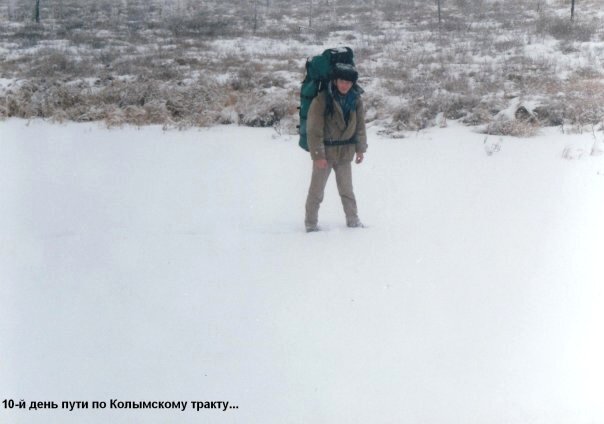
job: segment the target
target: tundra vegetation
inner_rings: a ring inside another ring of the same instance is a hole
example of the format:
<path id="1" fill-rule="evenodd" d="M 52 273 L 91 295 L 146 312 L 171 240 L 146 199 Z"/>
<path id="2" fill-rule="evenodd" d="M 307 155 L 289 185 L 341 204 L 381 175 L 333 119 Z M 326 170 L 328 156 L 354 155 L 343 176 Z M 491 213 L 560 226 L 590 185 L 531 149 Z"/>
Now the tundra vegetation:
<path id="1" fill-rule="evenodd" d="M 566 130 L 602 130 L 604 118 L 604 10 L 601 0 L 585 0 L 573 6 L 571 20 L 571 0 L 304 0 L 52 0 L 30 1 L 0 0 L 0 117 L 41 118 L 57 121 L 103 121 L 112 126 L 127 123 L 137 125 L 157 124 L 179 128 L 225 124 L 273 127 L 279 132 L 296 133 L 298 96 L 306 58 L 332 46 L 347 45 L 354 49 L 365 95 L 368 118 L 394 137 L 458 119 L 487 133 L 526 136 L 545 126 L 560 126 Z"/>

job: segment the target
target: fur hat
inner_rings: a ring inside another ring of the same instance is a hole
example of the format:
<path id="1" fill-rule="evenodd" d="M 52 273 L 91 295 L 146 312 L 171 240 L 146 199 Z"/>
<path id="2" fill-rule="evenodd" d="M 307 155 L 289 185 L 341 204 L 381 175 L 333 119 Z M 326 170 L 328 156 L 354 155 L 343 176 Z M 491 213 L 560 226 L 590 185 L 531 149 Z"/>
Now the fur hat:
<path id="1" fill-rule="evenodd" d="M 353 83 L 357 81 L 358 77 L 358 73 L 356 69 L 353 65 L 349 64 L 341 63 L 335 63 L 333 70 L 333 79 L 340 79 L 353 82 Z"/>

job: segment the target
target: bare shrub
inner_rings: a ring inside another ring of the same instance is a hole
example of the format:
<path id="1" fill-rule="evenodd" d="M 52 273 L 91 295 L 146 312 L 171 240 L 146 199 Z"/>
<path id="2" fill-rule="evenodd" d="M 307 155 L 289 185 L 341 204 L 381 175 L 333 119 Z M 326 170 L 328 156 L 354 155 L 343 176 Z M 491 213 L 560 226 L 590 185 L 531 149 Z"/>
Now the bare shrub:
<path id="1" fill-rule="evenodd" d="M 480 103 L 480 99 L 476 96 L 456 94 L 446 96 L 442 96 L 440 103 L 440 111 L 444 113 L 445 118 L 453 120 L 457 120 L 466 116 Z"/>
<path id="2" fill-rule="evenodd" d="M 77 77 L 84 75 L 90 75 L 91 71 L 91 64 L 86 60 L 79 60 L 75 59 L 63 51 L 55 49 L 42 49 L 36 53 L 31 63 L 27 72 L 27 76 L 34 77 L 55 78 L 65 76 Z"/>
<path id="3" fill-rule="evenodd" d="M 112 107 L 107 108 L 104 119 L 105 123 L 108 128 L 123 126 L 126 122 L 123 113 L 121 109 L 114 106 L 110 106 Z"/>
<path id="4" fill-rule="evenodd" d="M 123 115 L 126 122 L 139 126 L 141 126 L 149 123 L 147 116 L 147 112 L 142 107 L 131 105 L 127 105 L 123 110 Z"/>
<path id="5" fill-rule="evenodd" d="M 375 93 L 370 93 L 363 94 L 363 101 L 365 109 L 365 116 L 367 123 L 378 119 L 383 119 L 382 112 L 385 116 L 387 114 L 386 109 L 386 105 L 383 98 Z"/>
<path id="6" fill-rule="evenodd" d="M 491 122 L 493 118 L 492 115 L 488 109 L 484 107 L 477 107 L 467 114 L 462 120 L 462 122 L 468 125 L 475 126 L 487 124 Z"/>
<path id="7" fill-rule="evenodd" d="M 269 73 L 269 74 L 261 76 L 258 80 L 259 86 L 265 89 L 273 88 L 275 87 L 280 88 L 284 88 L 287 82 L 285 78 L 281 76 L 277 75 L 273 73 Z"/>
<path id="8" fill-rule="evenodd" d="M 29 81 L 24 83 L 14 90 L 11 90 L 7 93 L 6 100 L 7 117 L 31 118 L 39 116 L 33 101 L 32 100 L 34 96 L 39 90 L 38 84 L 34 82 Z"/>
<path id="9" fill-rule="evenodd" d="M 165 102 L 160 99 L 154 99 L 144 105 L 143 108 L 146 112 L 147 122 L 154 124 L 163 124 L 171 122 L 170 113 L 167 106 L 167 102 Z"/>
<path id="10" fill-rule="evenodd" d="M 254 80 L 255 73 L 249 68 L 243 68 L 238 71 L 236 75 L 231 75 L 228 81 L 228 84 L 232 90 L 241 91 L 250 90 L 257 86 L 257 84 Z"/>
<path id="11" fill-rule="evenodd" d="M 562 40 L 590 41 L 597 31 L 597 22 L 586 22 L 578 20 L 571 21 L 570 19 L 551 15 L 542 14 L 536 24 L 538 33 L 544 34 L 548 34 L 557 39 Z"/>
<path id="12" fill-rule="evenodd" d="M 424 129 L 434 124 L 436 116 L 439 112 L 438 104 L 425 102 L 420 99 L 412 103 L 412 104 L 403 106 L 394 112 L 390 126 L 394 130 L 399 131 L 403 130 L 416 131 Z"/>
<path id="13" fill-rule="evenodd" d="M 534 114 L 542 126 L 559 126 L 564 124 L 565 106 L 564 102 L 554 98 L 549 100 L 543 104 L 538 106 L 533 109 Z"/>
<path id="14" fill-rule="evenodd" d="M 4 96 L 0 96 L 0 120 L 4 120 L 4 119 L 8 118 L 9 114 L 7 102 L 7 100 Z"/>
<path id="15" fill-rule="evenodd" d="M 240 97 L 240 101 L 236 108 L 239 115 L 239 122 L 244 125 L 254 127 L 275 127 L 285 116 L 292 115 L 296 108 L 296 101 L 290 96 L 285 95 L 275 96 L 269 96 L 261 92 L 254 95 Z"/>
<path id="16" fill-rule="evenodd" d="M 173 81 L 182 79 L 183 77 L 181 70 L 172 63 L 164 63 L 164 66 L 154 66 L 150 75 L 153 79 L 161 81 Z"/>
<path id="17" fill-rule="evenodd" d="M 191 16 L 172 16 L 167 21 L 167 28 L 176 36 L 181 37 L 188 36 L 215 37 L 229 35 L 233 35 L 237 32 L 236 27 L 236 23 L 231 20 L 224 19 L 206 12 L 201 12 Z"/>
<path id="18" fill-rule="evenodd" d="M 28 48 L 36 46 L 44 37 L 45 33 L 45 27 L 42 25 L 32 23 L 28 23 L 19 27 L 14 31 L 13 36 L 14 39 L 19 41 L 20 44 L 20 48 Z"/>
<path id="19" fill-rule="evenodd" d="M 33 100 L 40 116 L 45 117 L 52 117 L 59 114 L 76 121 L 80 121 L 79 116 L 85 113 L 89 106 L 82 92 L 82 86 L 69 86 L 56 82 L 51 84 L 45 85 L 38 92 L 40 96 L 35 96 Z"/>
<path id="20" fill-rule="evenodd" d="M 536 124 L 526 120 L 509 119 L 505 118 L 501 118 L 495 120 L 488 124 L 484 132 L 490 135 L 500 135 L 518 137 L 530 137 L 536 135 L 539 127 Z"/>
<path id="21" fill-rule="evenodd" d="M 601 123 L 604 119 L 604 84 L 600 78 L 588 79 L 578 78 L 571 78 L 559 88 L 558 94 L 548 96 L 544 99 L 539 107 L 534 111 L 543 125 L 569 125 L 574 126 L 580 130 L 584 127 L 590 127 Z"/>
<path id="22" fill-rule="evenodd" d="M 101 105 L 90 104 L 90 101 L 86 104 L 79 105 L 66 111 L 67 116 L 70 120 L 78 122 L 90 122 L 102 120 L 106 117 L 106 109 Z"/>
<path id="23" fill-rule="evenodd" d="M 517 36 L 515 37 L 497 41 L 493 44 L 496 51 L 502 53 L 508 51 L 522 48 L 525 44 L 525 40 Z"/>
<path id="24" fill-rule="evenodd" d="M 63 30 L 57 34 L 65 38 L 69 39 L 72 44 L 83 46 L 87 46 L 97 50 L 106 48 L 108 44 L 108 40 L 104 37 L 100 36 L 95 32 L 88 31 L 84 30 L 80 30 L 69 32 Z"/>

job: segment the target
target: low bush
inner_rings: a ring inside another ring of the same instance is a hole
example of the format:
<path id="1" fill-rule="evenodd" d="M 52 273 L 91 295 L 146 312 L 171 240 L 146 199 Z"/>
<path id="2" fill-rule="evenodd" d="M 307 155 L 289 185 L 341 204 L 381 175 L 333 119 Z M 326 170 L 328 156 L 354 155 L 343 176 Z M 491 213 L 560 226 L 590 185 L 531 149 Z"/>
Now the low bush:
<path id="1" fill-rule="evenodd" d="M 592 38 L 597 34 L 598 25 L 596 21 L 588 22 L 577 19 L 571 21 L 568 17 L 562 17 L 542 14 L 537 21 L 537 32 L 543 34 L 547 34 L 559 40 L 570 40 L 587 42 L 592 40 Z"/>
<path id="2" fill-rule="evenodd" d="M 487 125 L 484 131 L 486 134 L 493 135 L 498 135 L 518 137 L 532 137 L 538 133 L 539 127 L 537 124 L 526 120 L 500 118 L 492 121 Z"/>

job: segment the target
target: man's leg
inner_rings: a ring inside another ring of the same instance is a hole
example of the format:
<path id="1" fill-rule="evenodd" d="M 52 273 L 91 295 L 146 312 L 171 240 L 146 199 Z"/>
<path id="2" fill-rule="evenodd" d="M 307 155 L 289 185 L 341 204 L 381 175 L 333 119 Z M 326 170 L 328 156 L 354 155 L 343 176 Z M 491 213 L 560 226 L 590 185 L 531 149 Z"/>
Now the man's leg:
<path id="1" fill-rule="evenodd" d="M 323 200 L 325 187 L 331 171 L 332 166 L 330 163 L 326 169 L 321 169 L 315 166 L 314 161 L 310 185 L 306 202 L 306 207 L 305 224 L 307 231 L 311 231 L 317 228 L 318 220 L 318 213 L 320 205 Z"/>
<path id="2" fill-rule="evenodd" d="M 358 217 L 357 204 L 353 190 L 352 177 L 351 162 L 347 161 L 337 163 L 334 168 L 338 190 L 340 195 L 348 226 L 359 226 L 360 222 Z"/>

